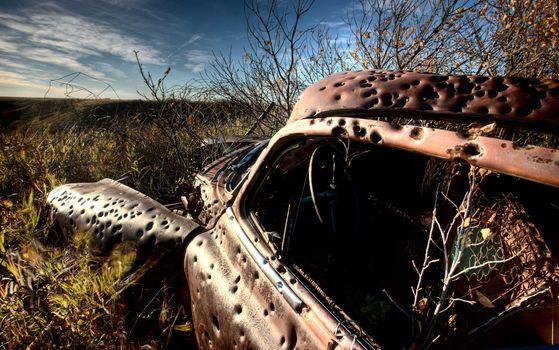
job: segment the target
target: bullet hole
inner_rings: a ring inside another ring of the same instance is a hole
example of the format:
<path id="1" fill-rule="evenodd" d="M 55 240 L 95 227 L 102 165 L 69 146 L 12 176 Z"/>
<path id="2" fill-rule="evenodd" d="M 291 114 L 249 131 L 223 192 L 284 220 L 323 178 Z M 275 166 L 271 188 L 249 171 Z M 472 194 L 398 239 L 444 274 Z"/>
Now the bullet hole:
<path id="1" fill-rule="evenodd" d="M 332 129 L 332 135 L 336 137 L 339 137 L 345 134 L 346 132 L 346 131 L 343 127 L 337 126 Z"/>
<path id="2" fill-rule="evenodd" d="M 212 322 L 214 327 L 218 332 L 220 331 L 220 327 L 219 322 L 216 316 L 214 315 L 212 318 Z"/>
<path id="3" fill-rule="evenodd" d="M 382 137 L 377 131 L 373 131 L 371 134 L 371 142 L 375 143 L 376 144 L 380 143 L 382 141 Z"/>
<path id="4" fill-rule="evenodd" d="M 530 108 L 526 107 L 523 106 L 516 109 L 515 114 L 515 115 L 520 117 L 524 117 L 530 114 L 532 111 Z"/>
<path id="5" fill-rule="evenodd" d="M 483 114 L 487 114 L 489 112 L 487 107 L 483 107 L 485 106 L 478 108 L 477 113 Z"/>
<path id="6" fill-rule="evenodd" d="M 467 157 L 472 157 L 477 156 L 481 154 L 480 147 L 476 144 L 470 143 L 472 144 L 467 144 L 463 146 L 462 151 L 463 154 Z"/>
<path id="7" fill-rule="evenodd" d="M 147 224 L 145 229 L 146 231 L 146 232 L 151 230 L 152 229 L 154 224 L 152 223 L 154 222 L 148 222 L 148 224 Z"/>
<path id="8" fill-rule="evenodd" d="M 424 130 L 422 128 L 418 127 L 414 127 L 411 131 L 410 134 L 411 139 L 420 140 L 422 139 L 424 134 Z"/>
<path id="9" fill-rule="evenodd" d="M 241 314 L 243 309 L 242 310 L 242 306 L 240 304 L 236 304 L 234 307 L 234 312 L 237 314 Z M 244 336 L 244 334 L 241 335 Z"/>
<path id="10" fill-rule="evenodd" d="M 407 97 L 403 98 L 400 98 L 395 101 L 393 105 L 393 107 L 397 108 L 401 108 L 404 107 L 408 99 Z"/>

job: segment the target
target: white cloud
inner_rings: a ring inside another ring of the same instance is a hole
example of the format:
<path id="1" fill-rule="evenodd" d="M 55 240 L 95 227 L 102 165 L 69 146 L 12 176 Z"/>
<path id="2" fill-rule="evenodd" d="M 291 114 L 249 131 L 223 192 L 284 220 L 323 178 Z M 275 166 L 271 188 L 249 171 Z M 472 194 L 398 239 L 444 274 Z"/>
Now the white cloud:
<path id="1" fill-rule="evenodd" d="M 0 52 L 13 53 L 17 53 L 18 51 L 18 45 L 10 41 L 0 38 Z"/>
<path id="2" fill-rule="evenodd" d="M 1 24 L 14 32 L 24 36 L 26 45 L 38 45 L 72 54 L 76 54 L 100 56 L 104 54 L 114 55 L 125 61 L 135 61 L 133 50 L 142 51 L 142 62 L 149 64 L 162 64 L 160 55 L 157 50 L 141 42 L 141 38 L 136 38 L 131 35 L 105 24 L 96 22 L 92 19 L 77 15 L 70 15 L 51 12 L 34 14 L 24 17 L 5 14 L 0 13 Z M 12 52 L 17 49 L 22 41 L 17 42 L 4 40 L 1 47 L 5 47 Z"/>
<path id="3" fill-rule="evenodd" d="M 96 66 L 99 67 L 99 70 L 103 71 L 108 78 L 112 79 L 116 79 L 120 78 L 121 79 L 129 77 L 122 71 L 118 69 L 107 63 L 97 63 Z"/>
<path id="4" fill-rule="evenodd" d="M 36 7 L 23 14 L 17 15 L 0 12 L 0 30 L 3 34 L 0 38 L 0 69 L 3 73 L 0 77 L 0 94 L 14 96 L 26 88 L 35 96 L 45 92 L 47 84 L 43 85 L 35 83 L 40 79 L 48 80 L 54 76 L 68 72 L 81 72 L 101 80 L 108 81 L 127 78 L 126 74 L 108 62 L 135 62 L 134 50 L 139 50 L 142 63 L 146 64 L 163 65 L 160 52 L 149 44 L 146 39 L 136 34 L 89 17 L 73 15 L 63 8 L 50 6 L 44 6 Z M 53 90 L 55 97 L 62 97 L 64 91 L 57 88 Z M 122 92 L 128 97 L 135 96 L 132 92 Z M 193 36 L 189 41 L 199 40 L 198 36 Z"/>
<path id="5" fill-rule="evenodd" d="M 8 67 L 12 69 L 19 70 L 27 70 L 28 68 L 28 66 L 24 64 L 9 60 L 8 59 L 0 58 L 0 68 L 1 66 L 6 67 Z"/>
<path id="6" fill-rule="evenodd" d="M 30 81 L 27 77 L 21 74 L 7 71 L 0 71 L 0 80 L 2 83 L 0 87 L 0 94 L 4 96 L 25 96 L 19 92 L 24 91 L 34 90 L 34 96 L 40 95 L 45 93 L 47 89 L 48 85 L 43 84 L 39 84 L 35 82 Z"/>
<path id="7" fill-rule="evenodd" d="M 195 43 L 200 40 L 203 36 L 203 35 L 196 33 L 194 33 L 191 37 L 182 44 L 175 50 L 166 57 L 166 60 L 174 56 L 183 49 L 187 46 L 191 45 Z"/>
<path id="8" fill-rule="evenodd" d="M 45 48 L 21 48 L 20 51 L 23 57 L 30 60 L 52 64 L 69 69 L 71 71 L 76 71 L 85 73 L 100 79 L 104 79 L 105 75 L 86 65 L 79 62 L 78 60 L 79 56 L 68 53 L 53 50 Z"/>
<path id="9" fill-rule="evenodd" d="M 322 21 L 318 23 L 331 29 L 335 29 L 347 25 L 344 21 Z"/>
<path id="10" fill-rule="evenodd" d="M 206 65 L 213 59 L 213 55 L 210 51 L 204 50 L 193 49 L 186 52 L 185 54 L 186 62 L 184 66 L 188 69 L 194 73 L 199 73 L 203 71 Z"/>

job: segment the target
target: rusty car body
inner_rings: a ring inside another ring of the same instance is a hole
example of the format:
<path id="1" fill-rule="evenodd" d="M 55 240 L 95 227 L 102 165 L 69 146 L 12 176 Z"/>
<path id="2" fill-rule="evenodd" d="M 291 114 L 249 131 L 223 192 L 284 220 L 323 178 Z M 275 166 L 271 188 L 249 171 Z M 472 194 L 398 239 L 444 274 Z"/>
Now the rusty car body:
<path id="1" fill-rule="evenodd" d="M 179 193 L 189 216 L 178 215 L 151 199 L 112 180 L 60 186 L 49 195 L 49 203 L 59 228 L 68 233 L 78 230 L 89 231 L 97 251 L 107 252 L 115 242 L 130 241 L 137 243 L 139 261 L 161 249 L 183 252 L 183 271 L 188 292 L 184 302 L 190 311 L 199 348 L 326 349 L 454 347 L 459 348 L 553 344 L 558 341 L 559 243 L 559 155 L 557 140 L 559 121 L 559 81 L 516 78 L 440 75 L 398 71 L 369 70 L 334 74 L 306 88 L 286 125 L 270 139 L 251 139 L 200 171 L 191 187 Z"/>

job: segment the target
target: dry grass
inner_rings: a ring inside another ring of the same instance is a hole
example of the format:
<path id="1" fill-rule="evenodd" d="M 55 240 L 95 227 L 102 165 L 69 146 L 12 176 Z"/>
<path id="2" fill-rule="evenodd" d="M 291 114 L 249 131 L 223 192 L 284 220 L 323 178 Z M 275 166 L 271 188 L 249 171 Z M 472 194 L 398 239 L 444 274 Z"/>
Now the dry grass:
<path id="1" fill-rule="evenodd" d="M 0 348 L 140 348 L 167 348 L 193 346 L 189 322 L 177 299 L 180 278 L 169 276 L 164 282 L 145 271 L 124 279 L 134 259 L 134 250 L 125 247 L 109 257 L 99 258 L 89 253 L 87 234 L 80 233 L 73 237 L 60 237 L 51 227 L 45 208 L 46 196 L 51 189 L 62 183 L 96 181 L 102 178 L 124 179 L 125 183 L 164 203 L 174 200 L 173 195 L 176 184 L 189 179 L 201 164 L 191 160 L 202 138 L 229 133 L 241 133 L 249 128 L 234 113 L 223 108 L 209 109 L 211 118 L 203 118 L 200 110 L 178 112 L 172 101 L 163 105 L 150 104 L 142 111 L 129 116 L 100 122 L 90 115 L 81 116 L 71 127 L 55 128 L 35 119 L 27 126 L 0 131 Z"/>

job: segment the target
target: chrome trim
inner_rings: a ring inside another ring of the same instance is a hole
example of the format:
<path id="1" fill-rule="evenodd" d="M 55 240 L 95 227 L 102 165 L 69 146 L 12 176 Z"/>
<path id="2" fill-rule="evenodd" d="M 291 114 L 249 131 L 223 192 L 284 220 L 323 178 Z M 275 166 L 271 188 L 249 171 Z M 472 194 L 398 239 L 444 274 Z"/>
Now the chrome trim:
<path id="1" fill-rule="evenodd" d="M 235 233 L 250 256 L 266 276 L 273 284 L 277 290 L 284 298 L 293 309 L 299 312 L 302 306 L 302 302 L 287 284 L 270 264 L 267 259 L 260 253 L 241 227 L 235 217 L 230 206 L 226 210 L 227 217 L 231 224 Z"/>

